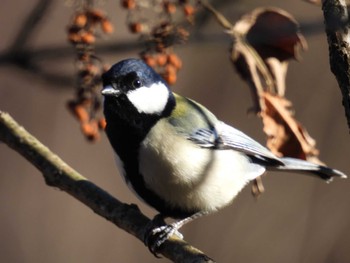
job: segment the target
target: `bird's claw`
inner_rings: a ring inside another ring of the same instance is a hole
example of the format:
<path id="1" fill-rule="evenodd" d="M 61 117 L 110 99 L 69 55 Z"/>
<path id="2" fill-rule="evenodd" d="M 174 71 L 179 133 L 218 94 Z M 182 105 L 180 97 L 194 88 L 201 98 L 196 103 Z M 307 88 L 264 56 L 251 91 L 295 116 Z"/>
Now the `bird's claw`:
<path id="1" fill-rule="evenodd" d="M 155 256 L 159 258 L 158 253 L 157 253 L 159 249 L 164 242 L 169 239 L 170 236 L 175 235 L 179 238 L 183 240 L 183 235 L 179 232 L 177 230 L 176 226 L 172 224 L 164 225 L 159 226 L 159 224 L 154 227 L 154 225 L 149 227 L 147 231 L 145 232 L 144 241 L 145 245 L 149 248 L 150 252 L 154 254 Z M 156 224 L 160 222 L 155 218 L 156 219 L 151 222 Z"/>

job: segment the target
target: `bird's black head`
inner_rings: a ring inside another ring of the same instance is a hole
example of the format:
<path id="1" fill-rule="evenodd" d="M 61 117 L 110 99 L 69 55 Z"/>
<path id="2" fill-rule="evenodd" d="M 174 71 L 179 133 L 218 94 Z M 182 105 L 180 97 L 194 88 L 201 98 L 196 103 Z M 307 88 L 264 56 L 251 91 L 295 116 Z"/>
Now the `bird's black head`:
<path id="1" fill-rule="evenodd" d="M 134 126 L 153 125 L 149 122 L 155 122 L 161 118 L 168 116 L 175 105 L 175 101 L 172 93 L 163 79 L 150 67 L 141 60 L 135 59 L 127 59 L 119 62 L 111 67 L 111 69 L 102 76 L 103 84 L 103 88 L 102 93 L 105 97 L 104 104 L 104 111 L 108 126 L 113 122 L 117 122 L 122 125 Z"/>

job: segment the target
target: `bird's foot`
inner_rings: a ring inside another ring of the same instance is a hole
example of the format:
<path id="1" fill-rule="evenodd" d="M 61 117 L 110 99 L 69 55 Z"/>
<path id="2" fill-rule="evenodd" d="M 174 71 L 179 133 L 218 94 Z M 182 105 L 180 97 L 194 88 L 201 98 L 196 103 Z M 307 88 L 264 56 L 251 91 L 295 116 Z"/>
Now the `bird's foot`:
<path id="1" fill-rule="evenodd" d="M 157 257 L 159 257 L 157 252 L 162 244 L 172 235 L 176 235 L 178 238 L 183 239 L 183 235 L 177 230 L 178 228 L 176 222 L 172 224 L 166 224 L 163 217 L 161 215 L 157 215 L 150 223 L 150 224 L 147 228 L 146 233 L 145 231 L 144 242 L 145 244 L 153 254 Z"/>

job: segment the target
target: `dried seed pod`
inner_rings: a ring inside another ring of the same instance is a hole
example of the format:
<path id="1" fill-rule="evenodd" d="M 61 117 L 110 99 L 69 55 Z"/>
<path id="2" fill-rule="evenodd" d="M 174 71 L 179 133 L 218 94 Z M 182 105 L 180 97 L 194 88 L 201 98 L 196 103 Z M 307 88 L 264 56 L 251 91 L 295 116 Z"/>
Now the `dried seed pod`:
<path id="1" fill-rule="evenodd" d="M 186 17 L 194 15 L 195 11 L 195 9 L 192 5 L 188 4 L 186 4 L 183 6 L 183 10 Z"/>
<path id="2" fill-rule="evenodd" d="M 133 9 L 137 8 L 136 7 L 136 1 L 134 0 L 122 0 L 121 3 L 122 7 L 130 10 Z"/>
<path id="3" fill-rule="evenodd" d="M 173 14 L 177 11 L 175 10 L 177 9 L 175 4 L 167 1 L 164 4 L 164 8 L 165 12 L 167 12 L 169 14 Z"/>
<path id="4" fill-rule="evenodd" d="M 158 54 L 156 58 L 157 65 L 162 66 L 164 66 L 166 64 L 167 60 L 167 55 L 165 54 Z"/>
<path id="5" fill-rule="evenodd" d="M 88 122 L 81 123 L 81 129 L 83 133 L 86 137 L 87 139 L 91 141 L 95 141 L 95 140 L 99 139 L 99 134 L 97 121 L 95 120 L 90 120 L 92 121 Z"/>
<path id="6" fill-rule="evenodd" d="M 169 64 L 167 64 L 164 69 L 164 73 L 162 75 L 165 80 L 166 80 L 169 85 L 172 85 L 176 83 L 177 77 L 177 70 L 173 65 Z"/>
<path id="7" fill-rule="evenodd" d="M 177 74 L 175 73 L 171 73 L 163 75 L 163 77 L 168 84 L 171 85 L 175 84 L 177 80 Z"/>
<path id="8" fill-rule="evenodd" d="M 142 58 L 145 63 L 151 67 L 155 67 L 157 65 L 157 61 L 156 60 L 153 56 L 149 55 L 142 55 Z"/>
<path id="9" fill-rule="evenodd" d="M 173 65 L 177 70 L 181 69 L 182 65 L 182 61 L 181 60 L 176 54 L 172 53 L 167 56 L 167 60 L 169 64 Z"/>
<path id="10" fill-rule="evenodd" d="M 98 126 L 100 130 L 105 130 L 106 124 L 107 126 L 106 119 L 104 118 L 100 118 L 98 121 Z"/>
<path id="11" fill-rule="evenodd" d="M 69 109 L 77 119 L 81 122 L 85 122 L 89 120 L 89 115 L 84 106 L 73 101 L 69 101 L 67 105 Z"/>
<path id="12" fill-rule="evenodd" d="M 167 64 L 164 69 L 165 69 L 165 73 L 167 74 L 171 74 L 175 73 L 175 75 L 177 71 L 176 67 L 170 64 Z"/>
<path id="13" fill-rule="evenodd" d="M 96 39 L 93 33 L 91 32 L 86 32 L 82 34 L 81 37 L 81 41 L 86 44 L 91 44 L 95 43 Z"/>
<path id="14" fill-rule="evenodd" d="M 85 12 L 83 13 L 79 13 L 74 17 L 73 22 L 74 25 L 80 28 L 83 28 L 87 23 L 88 18 L 87 17 L 86 13 Z"/>
<path id="15" fill-rule="evenodd" d="M 101 23 L 101 27 L 103 32 L 109 34 L 113 32 L 114 30 L 114 28 L 111 22 L 109 22 L 111 21 L 107 19 L 103 19 Z"/>
<path id="16" fill-rule="evenodd" d="M 138 22 L 133 22 L 135 23 L 130 23 L 129 26 L 130 31 L 133 33 L 138 33 L 142 32 L 144 28 L 143 24 Z"/>

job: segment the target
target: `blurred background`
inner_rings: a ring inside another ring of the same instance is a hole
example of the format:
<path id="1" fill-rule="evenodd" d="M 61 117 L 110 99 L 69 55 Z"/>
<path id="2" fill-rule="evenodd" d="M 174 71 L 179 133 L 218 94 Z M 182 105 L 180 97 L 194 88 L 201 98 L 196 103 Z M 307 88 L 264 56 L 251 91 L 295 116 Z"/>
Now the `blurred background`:
<path id="1" fill-rule="evenodd" d="M 43 0 L 19 0 L 15 1 L 3 0 L 0 12 L 1 33 L 0 52 L 0 110 L 9 112 L 19 123 L 79 172 L 117 198 L 127 203 L 136 203 L 147 216 L 151 217 L 156 213 L 133 196 L 117 173 L 111 148 L 104 134 L 97 143 L 89 143 L 81 134 L 78 123 L 66 109 L 66 102 L 73 97 L 75 80 L 74 51 L 66 39 L 66 27 L 74 10 L 73 1 Z M 197 220 L 181 229 L 185 239 L 219 262 L 256 262 L 267 263 L 324 262 L 341 263 L 350 262 L 350 199 L 350 180 L 335 180 L 331 185 L 312 177 L 292 174 L 269 173 L 263 180 L 267 192 L 257 199 L 252 197 L 250 186 L 246 187 L 232 205 L 217 213 Z M 0 262 L 168 262 L 168 259 L 155 259 L 141 242 L 95 214 L 91 210 L 63 192 L 46 186 L 40 172 L 20 156 L 5 145 L 0 143 Z M 291 62 L 287 80 L 287 96 L 294 104 L 297 119 L 305 125 L 312 137 L 316 139 L 322 161 L 350 175 L 349 161 L 350 151 L 349 134 L 341 102 L 340 90 L 329 68 L 327 43 L 324 32 L 321 8 L 302 1 L 247 0 L 243 1 L 216 1 L 219 10 L 234 23 L 242 14 L 262 5 L 280 7 L 291 13 L 301 23 L 301 30 L 309 44 L 309 50 L 302 54 L 302 62 Z M 230 40 L 213 19 L 209 18 L 200 27 L 201 40 L 192 41 L 175 49 L 184 62 L 173 90 L 190 97 L 205 105 L 224 121 L 240 129 L 264 144 L 265 140 L 260 119 L 246 113 L 252 103 L 248 87 L 237 75 L 228 59 Z M 138 37 L 130 33 L 125 25 L 126 12 L 120 8 L 120 1 L 101 1 L 100 7 L 107 11 L 115 27 L 115 33 L 98 43 L 111 47 L 97 54 L 111 64 L 128 57 L 137 57 L 139 49 L 132 47 Z M 35 28 L 25 28 L 34 23 L 30 15 L 34 8 L 38 8 L 39 17 Z M 120 43 L 131 43 L 123 49 L 117 48 Z"/>

